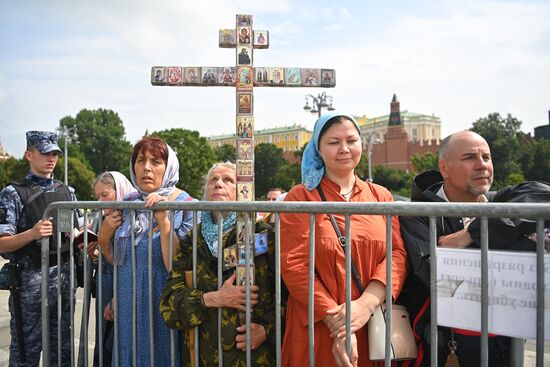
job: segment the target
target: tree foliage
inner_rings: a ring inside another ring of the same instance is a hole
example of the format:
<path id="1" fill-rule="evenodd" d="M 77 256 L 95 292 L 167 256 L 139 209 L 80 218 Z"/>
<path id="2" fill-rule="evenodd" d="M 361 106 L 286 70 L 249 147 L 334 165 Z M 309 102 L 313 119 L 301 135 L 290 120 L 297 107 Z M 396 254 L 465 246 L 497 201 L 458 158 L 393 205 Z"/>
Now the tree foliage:
<path id="1" fill-rule="evenodd" d="M 113 170 L 128 173 L 129 162 L 132 146 L 125 138 L 125 129 L 122 121 L 116 112 L 104 109 L 92 110 L 82 109 L 74 118 L 70 116 L 65 117 L 60 120 L 60 131 L 65 127 L 69 128 L 76 127 L 78 137 L 75 143 L 81 154 L 74 150 L 69 152 L 69 157 L 75 155 L 81 159 L 85 156 L 85 161 L 89 162 L 92 169 L 96 174 L 106 171 Z"/>
<path id="2" fill-rule="evenodd" d="M 285 184 L 276 180 L 281 178 L 278 174 L 287 163 L 283 156 L 283 150 L 272 144 L 263 143 L 256 146 L 254 151 L 255 157 L 254 167 L 255 177 L 255 189 L 256 197 L 260 197 L 264 196 L 269 188 L 283 186 L 288 186 Z"/>
<path id="3" fill-rule="evenodd" d="M 170 145 L 177 155 L 180 166 L 179 169 L 180 178 L 177 186 L 185 190 L 192 196 L 198 198 L 202 197 L 204 178 L 207 172 L 216 161 L 216 157 L 211 147 L 205 137 L 200 137 L 199 132 L 178 128 L 159 131 L 151 134 L 160 138 Z"/>
<path id="4" fill-rule="evenodd" d="M 416 154 L 411 155 L 411 161 L 415 169 L 415 173 L 420 173 L 431 169 L 438 170 L 438 163 L 439 157 L 437 153 L 428 152 L 422 155 Z"/>
<path id="5" fill-rule="evenodd" d="M 480 118 L 473 123 L 471 130 L 485 138 L 489 145 L 493 161 L 495 182 L 492 188 L 497 189 L 508 184 L 507 178 L 514 174 L 522 174 L 521 167 L 518 162 L 519 148 L 524 135 L 520 130 L 522 122 L 509 114 L 503 119 L 499 113 L 492 113 L 485 117 Z"/>
<path id="6" fill-rule="evenodd" d="M 374 182 L 387 188 L 394 193 L 404 196 L 409 197 L 413 176 L 405 171 L 388 167 L 381 165 L 379 165 L 374 168 L 373 179 Z"/>
<path id="7" fill-rule="evenodd" d="M 88 201 L 95 200 L 95 194 L 93 190 L 92 185 L 96 175 L 92 170 L 87 167 L 85 162 L 82 161 L 78 158 L 69 156 L 68 163 L 68 184 L 75 189 L 75 192 L 78 200 L 83 201 Z M 64 158 L 60 157 L 54 170 L 54 177 L 61 181 L 64 181 Z"/>
<path id="8" fill-rule="evenodd" d="M 0 161 L 0 188 L 4 188 L 10 182 L 16 181 L 24 178 L 29 171 L 29 166 L 28 162 L 25 158 L 17 159 L 13 157 L 5 160 Z"/>
<path id="9" fill-rule="evenodd" d="M 236 148 L 234 145 L 228 144 L 224 144 L 224 145 L 214 148 L 214 153 L 218 162 L 227 162 L 225 161 L 235 162 L 236 160 Z"/>

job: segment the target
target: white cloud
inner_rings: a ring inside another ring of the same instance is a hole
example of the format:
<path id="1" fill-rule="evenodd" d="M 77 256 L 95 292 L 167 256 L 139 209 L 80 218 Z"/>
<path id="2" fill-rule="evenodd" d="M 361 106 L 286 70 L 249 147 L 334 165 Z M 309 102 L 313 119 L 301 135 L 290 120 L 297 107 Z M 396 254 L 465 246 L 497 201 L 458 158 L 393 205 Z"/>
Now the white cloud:
<path id="1" fill-rule="evenodd" d="M 263 66 L 327 67 L 336 69 L 337 87 L 326 91 L 334 97 L 334 105 L 339 111 L 372 116 L 388 113 L 392 93 L 397 93 L 403 109 L 424 113 L 434 113 L 442 118 L 444 134 L 469 127 L 472 121 L 491 112 L 512 113 L 524 122 L 524 131 L 546 122 L 546 111 L 549 107 L 550 63 L 550 5 L 544 2 L 446 1 L 433 3 L 435 10 L 428 12 L 410 11 L 411 4 L 380 11 L 380 19 L 369 18 L 374 10 L 369 2 L 325 7 L 316 3 L 259 1 L 255 2 L 211 0 L 196 3 L 162 0 L 153 3 L 141 1 L 63 1 L 50 5 L 37 0 L 17 7 L 0 4 L 0 23 L 11 25 L 0 30 L 0 39 L 8 41 L 14 35 L 19 44 L 0 43 L 0 124 L 14 129 L 9 138 L 2 132 L 2 143 L 19 141 L 24 129 L 55 127 L 62 116 L 76 113 L 82 108 L 112 108 L 123 118 L 130 139 L 135 139 L 145 130 L 179 127 L 195 129 L 206 135 L 231 132 L 234 122 L 234 91 L 230 88 L 178 88 L 152 87 L 149 82 L 150 67 L 154 65 L 211 66 L 231 65 L 236 51 L 218 48 L 218 29 L 233 28 L 236 13 L 253 13 L 256 26 L 270 31 L 271 48 L 254 52 L 254 65 Z M 255 113 L 257 128 L 296 123 L 312 125 L 315 117 L 302 111 L 305 95 L 319 90 L 307 88 L 256 88 L 255 93 Z"/>

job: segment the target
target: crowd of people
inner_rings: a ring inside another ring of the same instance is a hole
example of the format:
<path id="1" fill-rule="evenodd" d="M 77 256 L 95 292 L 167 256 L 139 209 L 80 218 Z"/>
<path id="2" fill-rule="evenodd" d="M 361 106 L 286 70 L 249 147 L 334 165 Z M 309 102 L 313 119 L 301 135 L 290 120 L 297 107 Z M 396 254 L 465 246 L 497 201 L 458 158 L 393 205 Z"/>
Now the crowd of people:
<path id="1" fill-rule="evenodd" d="M 249 226 L 241 213 L 212 211 L 156 210 L 157 203 L 195 201 L 188 193 L 178 188 L 179 164 L 174 150 L 160 138 L 146 136 L 135 144 L 130 160 L 130 180 L 117 171 L 102 172 L 92 184 L 98 201 L 143 202 L 145 208 L 136 211 L 109 209 L 98 212 L 90 229 L 98 235 L 87 243 L 87 256 L 92 272 L 90 287 L 96 299 L 101 289 L 101 302 L 96 302 L 96 332 L 94 365 L 99 365 L 99 344 L 103 345 L 102 365 L 139 366 L 169 366 L 174 358 L 177 365 L 194 366 L 194 345 L 199 344 L 199 365 L 218 366 L 220 347 L 224 366 L 245 366 L 247 343 L 246 314 L 250 305 L 250 347 L 253 366 L 274 366 L 276 341 L 275 250 L 274 213 L 264 213 Z M 61 317 L 58 321 L 57 312 L 50 312 L 50 365 L 71 366 L 71 339 L 57 340 L 58 329 L 63 337 L 70 334 L 71 283 L 70 236 L 63 235 L 57 244 L 56 218 L 41 219 L 50 202 L 77 200 L 73 189 L 52 178 L 60 151 L 55 132 L 28 131 L 25 157 L 29 163 L 29 174 L 0 191 L 0 254 L 8 259 L 18 286 L 10 288 L 10 366 L 38 366 L 41 353 L 41 238 L 50 236 L 49 309 L 58 310 L 57 290 L 60 286 Z M 316 366 L 376 366 L 369 360 L 366 325 L 375 309 L 386 300 L 386 215 L 351 215 L 351 231 L 349 235 L 355 278 L 352 284 L 350 355 L 346 349 L 346 273 L 344 249 L 345 215 L 315 214 L 314 349 Z M 355 171 L 362 154 L 360 129 L 352 116 L 330 112 L 318 118 L 302 158 L 302 182 L 287 193 L 280 188 L 270 189 L 266 196 L 268 201 L 392 202 L 392 194 L 384 187 L 361 179 Z M 439 171 L 427 171 L 414 178 L 412 200 L 426 202 L 549 201 L 550 185 L 532 181 L 489 194 L 494 175 L 488 142 L 474 132 L 464 131 L 450 135 L 440 143 Z M 280 213 L 280 255 L 283 290 L 282 366 L 306 366 L 309 360 L 308 282 L 310 230 L 309 213 Z M 391 217 L 392 240 L 391 299 L 408 307 L 420 348 L 424 351 L 409 365 L 430 366 L 429 321 L 429 222 L 427 217 Z M 438 362 L 441 367 L 452 353 L 463 367 L 480 364 L 480 336 L 470 331 L 440 327 Z M 480 226 L 477 218 L 442 218 L 436 222 L 439 247 L 480 247 Z M 490 222 L 490 248 L 533 252 L 533 224 L 495 220 Z M 237 201 L 237 176 L 234 162 L 215 163 L 205 177 L 203 201 Z M 509 337 L 489 336 L 489 366 L 502 366 L 509 363 Z M 75 231 L 81 231 L 79 213 L 75 210 Z M 224 260 L 221 280 L 218 265 L 220 256 Z M 176 347 L 172 349 L 171 330 L 175 330 Z M 218 311 L 221 310 L 221 331 L 218 327 Z M 199 225 L 193 231 L 194 214 Z M 188 332 L 198 327 L 198 334 Z"/>

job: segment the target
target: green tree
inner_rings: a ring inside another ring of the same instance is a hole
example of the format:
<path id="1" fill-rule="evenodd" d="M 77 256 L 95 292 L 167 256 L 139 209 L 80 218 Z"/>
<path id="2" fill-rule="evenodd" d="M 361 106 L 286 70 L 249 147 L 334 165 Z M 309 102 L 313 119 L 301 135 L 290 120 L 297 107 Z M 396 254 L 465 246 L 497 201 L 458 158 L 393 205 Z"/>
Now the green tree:
<path id="1" fill-rule="evenodd" d="M 376 183 L 385 187 L 394 193 L 404 196 L 409 197 L 410 195 L 410 189 L 412 182 L 413 176 L 405 171 L 388 167 L 381 165 L 379 165 L 374 168 L 374 175 L 373 179 L 374 183 Z"/>
<path id="2" fill-rule="evenodd" d="M 25 158 L 17 159 L 12 157 L 6 160 L 0 161 L 0 189 L 8 185 L 9 182 L 17 181 L 25 177 L 29 170 L 29 166 L 28 162 Z"/>
<path id="3" fill-rule="evenodd" d="M 519 160 L 526 180 L 533 180 L 549 182 L 550 180 L 550 140 L 542 140 L 526 139 L 522 145 L 521 153 Z"/>
<path id="4" fill-rule="evenodd" d="M 60 131 L 65 127 L 69 128 L 76 126 L 77 133 L 78 137 L 75 144 L 78 146 L 81 156 L 77 151 L 73 150 L 69 152 L 69 158 L 73 154 L 82 159 L 82 155 L 89 164 L 95 173 L 99 173 L 110 170 L 128 172 L 129 161 L 131 153 L 132 146 L 125 138 L 125 129 L 122 121 L 116 112 L 104 109 L 92 110 L 83 109 L 74 118 L 70 116 L 65 117 L 60 120 Z"/>
<path id="5" fill-rule="evenodd" d="M 519 148 L 524 136 L 520 129 L 522 122 L 509 114 L 503 119 L 499 113 L 492 113 L 485 117 L 481 118 L 474 122 L 470 130 L 475 132 L 485 138 L 489 145 L 493 161 L 495 182 L 492 189 L 501 188 L 507 184 L 507 178 L 514 174 L 522 174 L 521 168 L 518 162 Z"/>
<path id="6" fill-rule="evenodd" d="M 69 156 L 68 163 L 68 184 L 75 189 L 76 197 L 81 201 L 88 201 L 95 200 L 95 194 L 92 187 L 93 182 L 96 175 L 92 170 L 87 167 L 86 163 L 82 161 L 78 158 Z M 62 181 L 64 178 L 64 159 L 62 156 L 58 161 L 58 162 L 54 170 L 54 176 Z"/>
<path id="7" fill-rule="evenodd" d="M 254 151 L 255 157 L 254 169 L 255 175 L 255 189 L 256 197 L 261 197 L 266 194 L 268 189 L 270 188 L 279 186 L 281 184 L 277 180 L 277 174 L 287 163 L 283 156 L 283 150 L 272 144 L 263 143 L 256 146 Z"/>
<path id="8" fill-rule="evenodd" d="M 217 162 L 224 162 L 228 161 L 235 162 L 236 160 L 236 148 L 234 145 L 228 144 L 224 144 L 223 146 L 217 147 L 213 149 L 216 157 Z"/>
<path id="9" fill-rule="evenodd" d="M 198 198 L 202 196 L 204 182 L 204 178 L 207 172 L 216 161 L 216 157 L 206 138 L 200 136 L 199 132 L 179 128 L 175 128 L 152 133 L 152 135 L 160 138 L 170 145 L 177 154 L 180 167 L 179 172 L 180 176 L 178 186 L 186 191 L 192 196 Z"/>
<path id="10" fill-rule="evenodd" d="M 438 163 L 439 157 L 437 153 L 428 152 L 422 155 L 416 154 L 411 155 L 411 161 L 415 169 L 415 173 L 420 173 L 432 169 L 438 170 Z"/>

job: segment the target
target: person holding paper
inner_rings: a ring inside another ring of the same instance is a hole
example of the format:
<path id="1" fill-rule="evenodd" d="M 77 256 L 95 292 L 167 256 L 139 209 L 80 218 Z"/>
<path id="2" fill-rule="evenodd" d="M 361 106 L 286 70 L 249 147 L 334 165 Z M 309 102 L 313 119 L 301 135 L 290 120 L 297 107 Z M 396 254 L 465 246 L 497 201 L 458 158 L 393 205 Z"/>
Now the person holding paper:
<path id="1" fill-rule="evenodd" d="M 412 202 L 467 202 L 471 203 L 500 202 L 533 202 L 550 200 L 550 185 L 538 182 L 527 182 L 502 189 L 493 195 L 488 193 L 493 181 L 493 166 L 490 148 L 486 140 L 475 132 L 469 131 L 461 131 L 446 137 L 441 143 L 439 153 L 439 171 L 431 170 L 422 173 L 414 178 L 411 196 Z M 430 366 L 430 314 L 429 302 L 430 272 L 429 217 L 409 217 L 401 216 L 400 220 L 402 232 L 409 258 L 410 274 L 398 302 L 406 305 L 414 323 L 413 328 L 419 340 L 419 347 L 424 351 L 418 353 L 418 360 L 410 365 L 417 366 Z M 441 367 L 448 361 L 457 360 L 461 366 L 480 366 L 480 334 L 473 331 L 439 327 L 438 346 L 438 363 Z M 527 235 L 535 230 L 535 223 L 519 219 L 514 220 L 497 218 L 489 218 L 489 245 L 490 249 L 530 251 L 535 251 L 535 243 Z M 436 219 L 438 246 L 453 248 L 480 247 L 480 219 L 467 217 L 461 218 L 441 217 Z M 489 366 L 508 366 L 510 361 L 509 347 L 510 338 L 489 334 Z"/>

